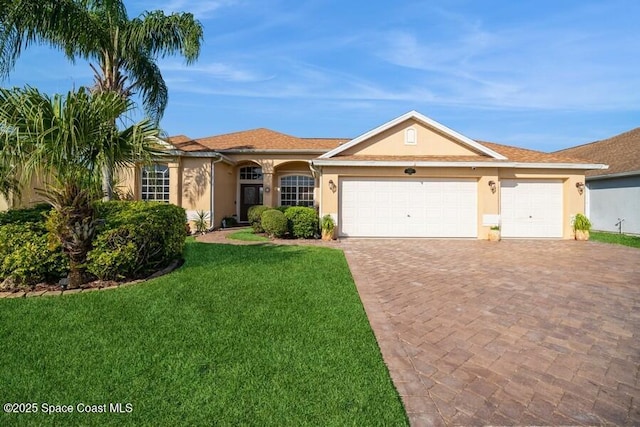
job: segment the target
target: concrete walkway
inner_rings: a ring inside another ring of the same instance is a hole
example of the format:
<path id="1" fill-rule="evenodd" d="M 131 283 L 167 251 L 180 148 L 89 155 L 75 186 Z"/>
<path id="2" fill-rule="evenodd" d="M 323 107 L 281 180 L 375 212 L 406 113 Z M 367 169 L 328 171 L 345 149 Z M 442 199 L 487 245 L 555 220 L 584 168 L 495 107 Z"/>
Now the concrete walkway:
<path id="1" fill-rule="evenodd" d="M 343 248 L 385 361 L 414 426 L 463 425 L 640 425 L 640 249 L 589 242 L 535 240 L 491 242 L 464 240 L 362 240 L 342 241 Z"/>

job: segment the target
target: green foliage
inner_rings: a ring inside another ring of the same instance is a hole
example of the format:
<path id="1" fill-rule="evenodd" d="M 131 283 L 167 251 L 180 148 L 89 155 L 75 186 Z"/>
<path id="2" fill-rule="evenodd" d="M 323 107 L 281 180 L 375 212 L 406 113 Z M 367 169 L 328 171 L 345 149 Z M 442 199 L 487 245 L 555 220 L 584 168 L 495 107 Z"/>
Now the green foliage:
<path id="1" fill-rule="evenodd" d="M 279 206 L 274 209 L 276 209 L 284 213 L 292 206 Z"/>
<path id="2" fill-rule="evenodd" d="M 490 227 L 490 230 L 497 231 L 501 230 L 500 229 L 500 226 L 498 225 L 494 225 Z"/>
<path id="3" fill-rule="evenodd" d="M 252 228 L 243 228 L 231 233 L 227 237 L 228 239 L 244 241 L 268 241 L 270 240 L 262 235 L 255 234 Z"/>
<path id="4" fill-rule="evenodd" d="M 5 212 L 0 212 L 0 225 L 23 223 L 44 223 L 45 219 L 44 214 L 51 210 L 51 205 L 44 203 L 33 206 L 32 208 L 20 209 L 12 209 Z"/>
<path id="5" fill-rule="evenodd" d="M 209 221 L 210 216 L 209 212 L 208 212 L 201 210 L 196 212 L 196 216 L 197 216 L 196 220 L 194 221 L 197 233 L 205 233 L 209 227 L 208 221 Z"/>
<path id="6" fill-rule="evenodd" d="M 68 261 L 62 252 L 59 244 L 51 244 L 51 240 L 41 224 L 33 223 L 14 223 L 0 226 L 0 278 L 4 279 L 11 276 L 18 284 L 33 285 L 42 282 L 55 282 L 68 273 Z"/>
<path id="7" fill-rule="evenodd" d="M 268 209 L 262 213 L 261 219 L 261 223 L 263 228 L 266 233 L 273 237 L 283 237 L 287 233 L 288 229 L 288 221 L 284 214 L 278 210 L 274 209 Z"/>
<path id="8" fill-rule="evenodd" d="M 592 232 L 590 238 L 592 240 L 606 243 L 617 244 L 636 248 L 640 248 L 640 236 L 620 234 L 621 233 L 597 232 Z"/>
<path id="9" fill-rule="evenodd" d="M 322 231 L 327 233 L 331 233 L 334 231 L 335 227 L 335 221 L 334 221 L 332 216 L 328 214 L 327 214 L 322 217 L 321 222 L 321 227 Z"/>
<path id="10" fill-rule="evenodd" d="M 266 211 L 273 209 L 269 207 L 262 205 L 257 205 L 249 207 L 247 217 L 248 215 L 248 220 L 252 227 L 256 233 L 266 232 L 261 223 L 262 214 Z"/>
<path id="11" fill-rule="evenodd" d="M 238 223 L 236 217 L 232 216 L 225 216 L 222 220 L 222 224 L 223 228 L 235 227 Z"/>
<path id="12" fill-rule="evenodd" d="M 97 216 L 105 219 L 104 228 L 99 232 L 87 257 L 88 262 L 87 269 L 99 279 L 110 280 L 144 277 L 150 273 L 169 264 L 173 260 L 181 257 L 186 237 L 185 221 L 186 217 L 184 209 L 174 205 L 157 202 L 138 202 L 112 201 L 96 203 Z"/>
<path id="13" fill-rule="evenodd" d="M 287 217 L 289 230 L 293 237 L 306 239 L 311 238 L 317 233 L 318 227 L 318 217 L 314 208 L 297 206 L 298 207 L 289 207 L 284 213 L 286 219 Z"/>
<path id="14" fill-rule="evenodd" d="M 591 223 L 587 217 L 585 215 L 578 213 L 575 217 L 573 223 L 574 230 L 589 231 L 591 228 Z"/>

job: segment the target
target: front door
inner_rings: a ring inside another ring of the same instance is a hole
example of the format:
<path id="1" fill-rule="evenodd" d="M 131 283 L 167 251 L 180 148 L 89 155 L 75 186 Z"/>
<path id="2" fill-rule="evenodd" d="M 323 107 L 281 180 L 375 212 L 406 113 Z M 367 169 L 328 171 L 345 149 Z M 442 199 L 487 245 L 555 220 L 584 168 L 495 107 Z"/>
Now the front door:
<path id="1" fill-rule="evenodd" d="M 240 187 L 241 196 L 240 211 L 240 221 L 243 222 L 249 221 L 247 215 L 249 207 L 256 205 L 261 205 L 263 202 L 263 184 L 241 184 Z"/>

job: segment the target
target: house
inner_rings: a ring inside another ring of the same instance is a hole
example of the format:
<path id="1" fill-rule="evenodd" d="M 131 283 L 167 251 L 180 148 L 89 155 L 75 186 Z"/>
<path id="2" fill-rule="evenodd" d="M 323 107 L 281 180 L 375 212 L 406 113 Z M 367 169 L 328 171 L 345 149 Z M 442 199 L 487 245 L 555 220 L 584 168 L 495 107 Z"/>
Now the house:
<path id="1" fill-rule="evenodd" d="M 220 226 L 223 217 L 234 216 L 241 222 L 246 221 L 248 208 L 255 204 L 317 206 L 321 215 L 330 214 L 336 219 L 340 237 L 453 237 L 486 239 L 491 226 L 500 224 L 503 237 L 536 238 L 572 238 L 571 220 L 575 213 L 584 213 L 585 197 L 583 190 L 586 170 L 606 168 L 599 162 L 586 162 L 562 155 L 545 153 L 470 139 L 415 111 L 411 111 L 353 139 L 319 139 L 299 138 L 266 129 L 258 129 L 197 139 L 179 135 L 167 140 L 167 160 L 159 164 L 133 171 L 123 178 L 122 185 L 135 199 L 168 201 L 184 207 L 192 219 L 199 210 L 210 213 L 211 226 Z"/>
<path id="2" fill-rule="evenodd" d="M 640 127 L 632 130 L 610 138 L 558 151 L 556 155 L 567 156 L 585 159 L 592 162 L 609 164 L 609 169 L 586 171 L 586 213 L 596 230 L 640 234 Z"/>
<path id="3" fill-rule="evenodd" d="M 336 219 L 338 236 L 347 237 L 422 237 L 487 239 L 490 226 L 500 225 L 503 237 L 526 238 L 572 238 L 571 218 L 577 213 L 583 213 L 585 205 L 584 183 L 586 170 L 606 168 L 601 162 L 588 162 L 565 155 L 545 153 L 471 139 L 415 111 L 411 111 L 353 139 L 322 139 L 300 138 L 266 129 L 259 129 L 195 139 L 182 135 L 169 138 L 163 143 L 166 157 L 152 166 L 132 168 L 119 176 L 119 192 L 138 200 L 160 200 L 184 207 L 192 220 L 200 210 L 208 213 L 211 227 L 219 227 L 225 217 L 233 216 L 241 222 L 247 221 L 248 207 L 258 204 L 273 206 L 298 205 L 317 207 L 320 215 L 330 214 Z"/>

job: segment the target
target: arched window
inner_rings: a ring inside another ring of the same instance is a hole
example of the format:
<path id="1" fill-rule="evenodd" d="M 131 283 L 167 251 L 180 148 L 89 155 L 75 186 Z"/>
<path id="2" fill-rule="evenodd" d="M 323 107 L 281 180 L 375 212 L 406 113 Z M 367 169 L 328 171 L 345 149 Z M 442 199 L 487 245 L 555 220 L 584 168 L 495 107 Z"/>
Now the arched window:
<path id="1" fill-rule="evenodd" d="M 169 202 L 170 196 L 170 180 L 169 169 L 167 165 L 159 164 L 155 164 L 155 165 L 143 167 L 141 177 L 142 184 L 141 191 L 141 199 L 147 201 L 160 201 Z"/>
<path id="2" fill-rule="evenodd" d="M 302 206 L 313 207 L 314 180 L 311 176 L 299 175 L 289 175 L 281 178 L 280 181 L 280 205 L 285 206 Z"/>

